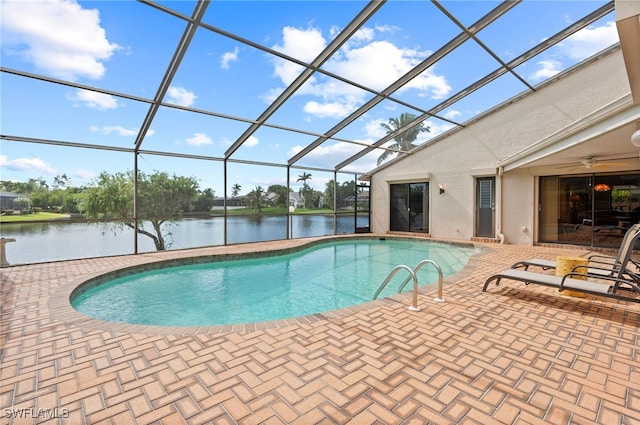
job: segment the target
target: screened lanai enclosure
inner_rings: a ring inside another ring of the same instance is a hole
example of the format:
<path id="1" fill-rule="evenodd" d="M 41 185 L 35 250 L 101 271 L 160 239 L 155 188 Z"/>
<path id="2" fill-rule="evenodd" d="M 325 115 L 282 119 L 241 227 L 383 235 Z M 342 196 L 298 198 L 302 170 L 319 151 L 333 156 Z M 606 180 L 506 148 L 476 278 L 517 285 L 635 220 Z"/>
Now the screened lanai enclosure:
<path id="1" fill-rule="evenodd" d="M 6 239 L 7 262 L 17 264 L 325 235 L 368 232 L 370 228 L 369 173 L 381 164 L 404 157 L 446 131 L 467 126 L 475 117 L 524 93 L 535 91 L 538 85 L 600 51 L 617 48 L 617 36 L 602 36 L 588 52 L 578 51 L 568 60 L 554 61 L 554 52 L 595 34 L 607 34 L 614 22 L 614 1 L 151 1 L 7 1 L 2 1 L 2 117 L 1 187 L 3 203 L 2 237 Z M 398 202 L 404 192 L 414 197 L 407 202 L 422 213 L 404 217 L 404 210 L 389 220 L 402 231 L 429 232 L 428 198 L 420 195 L 430 186 L 426 180 L 420 188 L 393 188 Z M 589 217 L 567 216 L 567 223 L 588 224 Z M 569 172 L 557 178 L 579 187 Z"/>

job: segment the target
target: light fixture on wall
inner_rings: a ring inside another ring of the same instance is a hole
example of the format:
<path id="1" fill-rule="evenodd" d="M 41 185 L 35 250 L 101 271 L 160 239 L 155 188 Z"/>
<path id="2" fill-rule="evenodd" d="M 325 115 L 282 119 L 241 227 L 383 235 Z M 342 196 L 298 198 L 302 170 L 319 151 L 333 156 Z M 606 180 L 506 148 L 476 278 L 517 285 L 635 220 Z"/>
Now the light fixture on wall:
<path id="1" fill-rule="evenodd" d="M 444 194 L 445 193 L 445 189 L 443 185 L 441 184 L 439 184 L 439 192 L 440 194 Z"/>
<path id="2" fill-rule="evenodd" d="M 631 142 L 637 149 L 638 147 L 639 157 L 640 155 L 640 129 L 638 129 L 632 134 L 631 138 Z"/>
<path id="3" fill-rule="evenodd" d="M 611 186 L 608 185 L 604 183 L 600 183 L 594 186 L 594 190 L 598 192 L 605 192 L 611 190 Z"/>

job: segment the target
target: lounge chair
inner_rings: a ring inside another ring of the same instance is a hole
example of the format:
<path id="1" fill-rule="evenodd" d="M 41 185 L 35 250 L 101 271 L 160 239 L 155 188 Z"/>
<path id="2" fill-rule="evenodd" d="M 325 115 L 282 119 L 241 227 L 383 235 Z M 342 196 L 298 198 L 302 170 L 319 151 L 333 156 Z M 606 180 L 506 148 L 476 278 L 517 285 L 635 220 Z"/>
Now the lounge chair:
<path id="1" fill-rule="evenodd" d="M 614 257 L 598 254 L 593 254 L 587 257 L 589 261 L 587 273 L 592 275 L 609 276 L 615 276 L 619 269 L 621 261 L 632 252 L 635 242 L 640 231 L 640 223 L 632 226 L 628 229 L 623 238 L 616 257 Z M 539 267 L 545 270 L 556 268 L 556 261 L 546 259 L 534 258 L 529 260 L 519 261 L 513 264 L 510 268 L 528 270 L 531 266 Z M 636 269 L 633 273 L 640 273 L 640 262 L 628 257 L 629 267 L 632 263 Z"/>
<path id="2" fill-rule="evenodd" d="M 487 290 L 489 284 L 494 280 L 496 285 L 499 285 L 502 279 L 521 281 L 528 285 L 532 283 L 557 288 L 561 291 L 568 290 L 636 302 L 640 302 L 640 275 L 630 271 L 627 267 L 630 261 L 631 248 L 619 255 L 619 264 L 614 268 L 609 269 L 608 275 L 603 275 L 599 269 L 597 273 L 583 273 L 571 272 L 563 276 L 558 276 L 514 268 L 510 268 L 489 277 L 483 287 L 483 291 Z M 627 243 L 632 247 L 640 238 L 640 230 L 628 237 Z"/>
<path id="3" fill-rule="evenodd" d="M 634 280 L 623 279 L 607 276 L 602 276 L 596 277 L 572 272 L 563 277 L 547 274 L 518 269 L 509 269 L 488 278 L 483 287 L 483 291 L 486 291 L 488 286 L 491 281 L 495 280 L 496 285 L 499 285 L 501 279 L 510 279 L 524 282 L 527 285 L 532 283 L 557 288 L 561 291 L 568 290 L 619 299 L 634 302 L 640 302 L 640 285 Z M 575 277 L 587 276 L 591 280 L 583 280 Z M 600 281 L 592 280 L 596 278 Z M 638 296 L 633 296 L 634 292 Z M 630 291 L 629 294 L 624 291 Z"/>

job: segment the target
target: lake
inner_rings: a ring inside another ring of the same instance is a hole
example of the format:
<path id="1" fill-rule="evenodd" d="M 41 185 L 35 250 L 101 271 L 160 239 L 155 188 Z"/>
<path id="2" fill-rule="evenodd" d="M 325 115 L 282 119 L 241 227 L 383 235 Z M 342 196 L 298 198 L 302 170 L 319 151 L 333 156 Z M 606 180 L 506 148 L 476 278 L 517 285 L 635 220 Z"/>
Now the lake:
<path id="1" fill-rule="evenodd" d="M 7 261 L 12 265 L 126 254 L 132 254 L 134 250 L 134 231 L 120 226 L 116 223 L 57 222 L 19 223 L 2 224 L 0 231 L 1 237 L 17 239 L 15 242 L 5 244 Z M 165 232 L 171 233 L 166 239 L 169 250 L 181 249 L 224 244 L 224 217 L 212 217 L 208 218 L 187 218 L 164 224 Z M 286 239 L 287 216 L 227 216 L 227 244 Z M 292 215 L 291 237 L 296 238 L 329 235 L 334 235 L 334 217 L 330 215 Z M 336 234 L 355 233 L 354 215 L 338 216 Z M 156 249 L 152 240 L 145 236 L 139 236 L 138 252 L 152 252 Z M 368 226 L 368 217 L 358 217 L 358 227 Z"/>

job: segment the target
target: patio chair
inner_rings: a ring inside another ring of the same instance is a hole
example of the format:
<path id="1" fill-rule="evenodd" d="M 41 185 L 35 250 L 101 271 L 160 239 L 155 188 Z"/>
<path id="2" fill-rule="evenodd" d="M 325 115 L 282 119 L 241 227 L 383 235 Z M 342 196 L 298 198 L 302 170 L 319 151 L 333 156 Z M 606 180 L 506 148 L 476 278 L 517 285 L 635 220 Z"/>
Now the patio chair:
<path id="1" fill-rule="evenodd" d="M 634 247 L 638 234 L 640 234 L 640 223 L 633 225 L 628 229 L 623 238 L 617 254 L 615 257 L 599 254 L 593 254 L 587 257 L 589 264 L 587 272 L 588 274 L 604 276 L 613 276 L 618 272 L 620 264 L 623 258 L 630 255 Z M 510 268 L 528 270 L 528 268 L 533 266 L 542 268 L 543 270 L 556 269 L 556 261 L 546 259 L 535 258 L 527 260 L 519 261 L 513 264 Z M 629 257 L 627 262 L 634 265 L 636 270 L 632 273 L 640 273 L 640 262 Z"/>
<path id="2" fill-rule="evenodd" d="M 482 288 L 484 293 L 493 280 L 497 287 L 503 278 L 523 282 L 527 285 L 536 284 L 557 288 L 561 291 L 568 290 L 619 299 L 627 301 L 640 302 L 640 275 L 630 271 L 627 267 L 630 260 L 631 249 L 629 247 L 624 254 L 619 253 L 619 265 L 609 270 L 609 274 L 603 275 L 599 269 L 597 273 L 579 273 L 574 271 L 562 276 L 534 272 L 517 268 L 510 268 L 489 277 Z M 629 236 L 627 243 L 632 247 L 640 238 L 640 230 Z"/>

